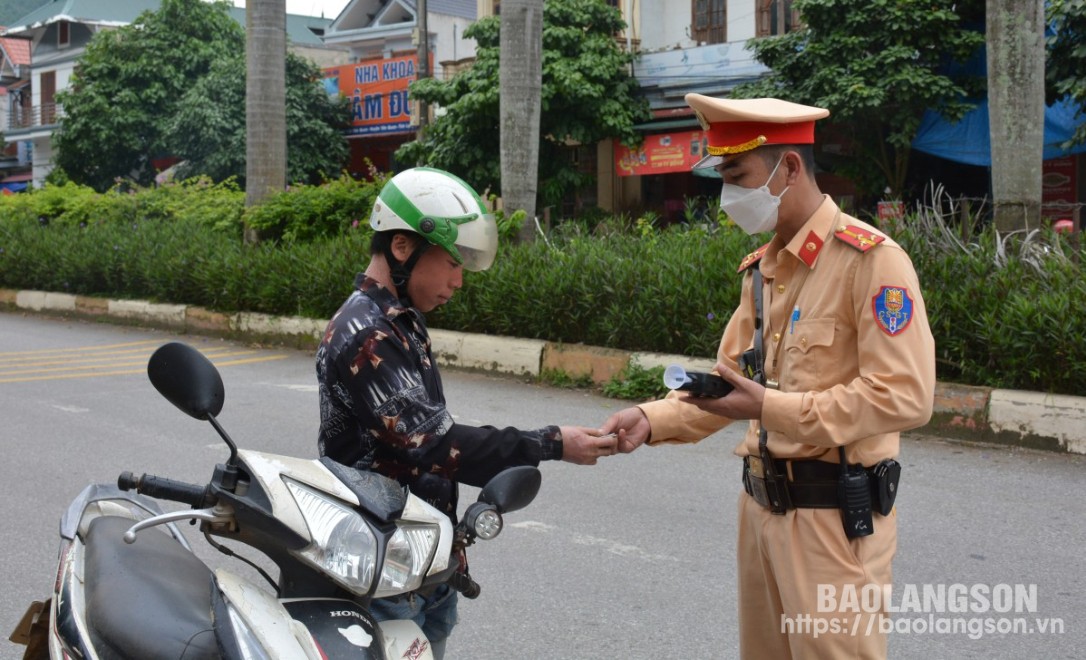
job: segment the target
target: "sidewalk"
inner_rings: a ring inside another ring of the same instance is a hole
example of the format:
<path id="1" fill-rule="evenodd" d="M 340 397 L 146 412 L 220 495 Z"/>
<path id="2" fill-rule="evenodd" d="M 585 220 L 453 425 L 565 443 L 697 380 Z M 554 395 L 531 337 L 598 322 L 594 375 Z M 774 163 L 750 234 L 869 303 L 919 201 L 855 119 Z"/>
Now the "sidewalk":
<path id="1" fill-rule="evenodd" d="M 1086 455 L 1086 397 L 1059 395 L 938 383 L 936 388 L 934 415 L 926 429 L 933 433 L 971 441 L 990 442 Z M 0 289 L 0 309 L 71 315 L 114 322 L 149 326 L 196 334 L 205 334 L 304 348 L 315 348 L 327 321 L 295 317 L 278 317 L 253 313 L 224 314 L 192 306 L 125 300 L 114 300 L 47 292 Z M 533 377 L 545 370 L 560 370 L 574 377 L 589 376 L 597 383 L 606 382 L 633 361 L 646 368 L 678 363 L 690 370 L 710 370 L 713 360 L 525 339 L 480 335 L 432 329 L 433 352 L 441 365 Z"/>

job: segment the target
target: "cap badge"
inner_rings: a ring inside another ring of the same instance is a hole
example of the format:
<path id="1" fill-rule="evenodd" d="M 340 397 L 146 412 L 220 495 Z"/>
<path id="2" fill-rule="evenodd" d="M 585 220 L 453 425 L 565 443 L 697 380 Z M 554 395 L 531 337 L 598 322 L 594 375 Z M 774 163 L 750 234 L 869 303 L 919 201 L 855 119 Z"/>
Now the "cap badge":
<path id="1" fill-rule="evenodd" d="M 709 131 L 710 125 L 708 121 L 700 110 L 694 109 L 695 115 L 699 124 L 704 131 Z"/>

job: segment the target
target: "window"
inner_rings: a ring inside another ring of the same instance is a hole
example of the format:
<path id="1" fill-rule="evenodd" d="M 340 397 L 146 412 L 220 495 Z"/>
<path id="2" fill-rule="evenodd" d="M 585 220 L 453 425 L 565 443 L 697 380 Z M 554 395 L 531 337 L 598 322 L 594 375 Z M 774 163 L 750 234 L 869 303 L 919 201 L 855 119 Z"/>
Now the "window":
<path id="1" fill-rule="evenodd" d="M 70 42 L 70 23 L 67 21 L 59 21 L 57 24 L 57 45 L 61 48 L 69 46 Z"/>
<path id="2" fill-rule="evenodd" d="M 41 72 L 40 79 L 40 107 L 41 125 L 45 126 L 55 123 L 56 119 L 56 105 L 55 101 L 56 87 L 56 75 L 55 71 Z"/>
<path id="3" fill-rule="evenodd" d="M 726 42 L 726 0 L 693 0 L 693 17 L 691 35 L 693 40 L 700 43 L 713 44 Z"/>
<path id="4" fill-rule="evenodd" d="M 793 8 L 792 0 L 758 0 L 758 16 L 757 37 L 785 34 L 798 28 L 800 24 L 798 11 Z"/>

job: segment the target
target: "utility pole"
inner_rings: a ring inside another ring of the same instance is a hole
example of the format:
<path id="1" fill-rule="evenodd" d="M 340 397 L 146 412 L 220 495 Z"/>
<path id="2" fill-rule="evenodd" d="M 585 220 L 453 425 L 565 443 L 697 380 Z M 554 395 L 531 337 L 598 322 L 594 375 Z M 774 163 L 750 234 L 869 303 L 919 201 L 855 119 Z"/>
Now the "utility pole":
<path id="1" fill-rule="evenodd" d="M 430 77 L 429 63 L 428 15 L 427 0 L 417 0 L 417 21 L 418 41 L 416 79 L 419 80 Z M 423 100 L 418 100 L 417 105 L 418 114 L 416 121 L 418 128 L 417 136 L 420 136 L 428 124 L 428 104 Z"/>

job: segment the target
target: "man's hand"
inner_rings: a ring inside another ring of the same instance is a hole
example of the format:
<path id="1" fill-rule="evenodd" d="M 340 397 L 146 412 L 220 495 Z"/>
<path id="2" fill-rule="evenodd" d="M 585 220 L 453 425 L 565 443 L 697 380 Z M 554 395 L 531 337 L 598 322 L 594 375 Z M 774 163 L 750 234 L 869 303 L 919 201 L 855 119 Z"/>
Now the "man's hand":
<path id="1" fill-rule="evenodd" d="M 598 429 L 591 429 L 583 427 L 561 426 L 560 429 L 563 443 L 562 460 L 581 465 L 595 465 L 599 457 L 613 455 L 616 451 L 617 439 L 615 435 L 601 434 Z"/>
<path id="2" fill-rule="evenodd" d="M 699 397 L 685 394 L 679 398 L 684 402 L 692 404 L 707 412 L 734 420 L 753 419 L 761 419 L 763 405 L 765 394 L 765 387 L 718 362 L 715 366 L 715 372 L 735 388 L 732 392 L 721 398 Z"/>
<path id="3" fill-rule="evenodd" d="M 651 432 L 649 421 L 642 410 L 636 406 L 614 413 L 601 428 L 602 433 L 613 433 L 617 435 L 618 441 L 618 451 L 629 453 L 636 449 L 649 439 Z"/>

